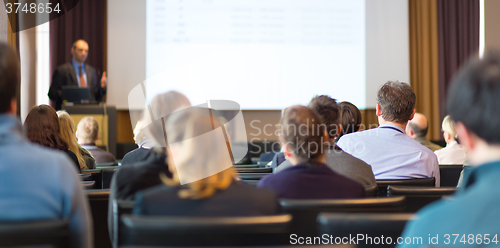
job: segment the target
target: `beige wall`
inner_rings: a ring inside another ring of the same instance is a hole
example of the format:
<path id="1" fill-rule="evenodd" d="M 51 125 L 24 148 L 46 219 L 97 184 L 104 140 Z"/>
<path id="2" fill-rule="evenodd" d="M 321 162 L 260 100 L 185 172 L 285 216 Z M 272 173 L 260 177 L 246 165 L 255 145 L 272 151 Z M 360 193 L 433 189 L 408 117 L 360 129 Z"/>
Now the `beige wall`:
<path id="1" fill-rule="evenodd" d="M 500 34 L 499 30 L 500 24 L 500 0 L 484 0 L 484 4 L 485 26 L 485 50 L 490 49 L 500 49 Z"/>

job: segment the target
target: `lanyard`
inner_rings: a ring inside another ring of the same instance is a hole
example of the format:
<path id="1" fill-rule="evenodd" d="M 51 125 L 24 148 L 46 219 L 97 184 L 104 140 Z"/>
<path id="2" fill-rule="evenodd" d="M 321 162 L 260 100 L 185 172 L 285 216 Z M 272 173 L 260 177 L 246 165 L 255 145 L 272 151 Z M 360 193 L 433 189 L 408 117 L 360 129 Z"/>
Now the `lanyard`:
<path id="1" fill-rule="evenodd" d="M 383 126 L 378 128 L 383 128 L 392 129 L 403 134 L 405 133 L 399 129 L 395 128 L 396 127 L 387 126 Z"/>

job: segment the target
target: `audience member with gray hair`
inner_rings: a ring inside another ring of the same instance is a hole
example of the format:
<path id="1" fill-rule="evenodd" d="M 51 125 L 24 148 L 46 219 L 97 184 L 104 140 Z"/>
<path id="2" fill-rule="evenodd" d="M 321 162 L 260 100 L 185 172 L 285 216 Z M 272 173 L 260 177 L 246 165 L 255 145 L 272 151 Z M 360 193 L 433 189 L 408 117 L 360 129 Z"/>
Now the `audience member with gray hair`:
<path id="1" fill-rule="evenodd" d="M 433 152 L 442 148 L 442 147 L 438 145 L 433 143 L 426 137 L 428 133 L 428 121 L 425 115 L 424 115 L 420 113 L 415 113 L 414 118 L 409 121 L 408 124 L 406 128 L 406 134 L 423 145 L 424 146 L 428 148 Z"/>
<path id="2" fill-rule="evenodd" d="M 440 186 L 440 181 L 439 166 L 436 155 L 430 150 L 406 135 L 405 131 L 408 121 L 414 117 L 415 113 L 415 108 L 416 96 L 410 85 L 396 81 L 395 82 L 389 81 L 380 88 L 377 95 L 376 113 L 380 126 L 376 128 L 344 135 L 338 142 L 338 146 L 348 153 L 362 160 L 371 165 L 376 179 L 405 179 L 434 177 L 436 186 Z"/>
<path id="3" fill-rule="evenodd" d="M 96 146 L 96 141 L 98 140 L 99 126 L 97 120 L 94 118 L 89 116 L 81 119 L 77 127 L 76 136 L 80 145 L 85 149 L 90 152 L 95 159 L 95 163 L 116 163 L 114 156 L 110 153 Z"/>

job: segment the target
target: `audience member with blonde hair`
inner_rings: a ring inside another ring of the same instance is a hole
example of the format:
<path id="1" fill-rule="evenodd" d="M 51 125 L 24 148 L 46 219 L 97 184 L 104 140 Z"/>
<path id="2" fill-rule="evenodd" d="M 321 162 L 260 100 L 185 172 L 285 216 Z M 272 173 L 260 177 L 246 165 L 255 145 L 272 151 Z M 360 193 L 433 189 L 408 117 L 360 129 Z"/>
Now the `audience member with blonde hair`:
<path id="1" fill-rule="evenodd" d="M 99 126 L 97 120 L 90 116 L 86 117 L 82 118 L 78 124 L 76 135 L 79 144 L 84 148 L 90 152 L 95 159 L 95 163 L 115 163 L 115 157 L 110 153 L 97 147 L 96 142 L 98 138 Z"/>
<path id="2" fill-rule="evenodd" d="M 193 216 L 254 216 L 279 214 L 280 208 L 275 194 L 270 191 L 242 183 L 237 181 L 228 149 L 219 118 L 212 118 L 209 108 L 192 107 L 174 113 L 169 119 L 166 125 L 168 144 L 167 153 L 167 162 L 172 173 L 172 178 L 162 175 L 162 179 L 166 185 L 160 186 L 137 193 L 133 214 L 146 215 Z"/>
<path id="3" fill-rule="evenodd" d="M 70 115 L 65 111 L 57 111 L 58 116 L 60 125 L 60 132 L 62 137 L 67 143 L 70 151 L 72 151 L 76 155 L 81 170 L 94 169 L 95 165 L 95 160 L 93 156 L 85 149 L 80 146 L 77 141 L 75 135 L 75 127 L 74 122 Z"/>
<path id="4" fill-rule="evenodd" d="M 466 153 L 463 147 L 458 143 L 456 139 L 457 137 L 454 125 L 456 124 L 454 122 L 449 115 L 443 119 L 442 125 L 443 135 L 445 140 L 447 144 L 445 148 L 435 151 L 438 158 L 439 164 L 464 164 L 466 157 Z"/>
<path id="5" fill-rule="evenodd" d="M 283 170 L 278 173 L 266 176 L 259 181 L 258 187 L 267 188 L 276 192 L 279 198 L 296 199 L 337 199 L 360 198 L 364 197 L 365 193 L 364 187 L 360 183 L 339 174 L 326 165 L 327 150 L 325 147 L 325 143 L 329 142 L 331 138 L 327 131 L 326 125 L 314 111 L 307 107 L 298 105 L 286 108 L 280 123 L 282 129 L 279 138 L 284 148 L 284 154 L 287 159 L 293 166 Z M 336 132 L 331 134 L 335 138 Z"/>
<path id="6" fill-rule="evenodd" d="M 165 123 L 173 112 L 178 109 L 189 107 L 190 103 L 187 97 L 180 93 L 175 91 L 169 91 L 158 95 L 153 98 L 144 111 L 144 115 L 140 121 L 142 129 L 136 133 L 136 137 L 140 137 L 140 147 L 126 154 L 123 158 L 121 168 L 115 173 L 111 182 L 108 212 L 108 225 L 109 233 L 113 236 L 113 216 L 112 208 L 114 200 L 133 200 L 136 192 L 150 188 L 159 185 L 163 183 L 159 175 L 163 173 L 169 177 L 171 176 L 166 160 L 165 149 L 165 133 L 161 123 Z"/>

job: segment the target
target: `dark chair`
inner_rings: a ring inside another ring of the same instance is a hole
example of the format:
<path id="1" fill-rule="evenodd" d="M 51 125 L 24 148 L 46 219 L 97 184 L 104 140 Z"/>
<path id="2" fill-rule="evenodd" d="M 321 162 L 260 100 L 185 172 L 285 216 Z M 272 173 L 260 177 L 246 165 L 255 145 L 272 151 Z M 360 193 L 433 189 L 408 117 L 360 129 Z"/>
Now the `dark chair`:
<path id="1" fill-rule="evenodd" d="M 95 184 L 95 189 L 102 189 L 102 169 L 94 169 L 90 170 L 86 170 L 82 171 L 82 174 L 87 174 L 91 175 L 91 180 L 89 181 L 95 181 L 96 185 Z"/>
<path id="2" fill-rule="evenodd" d="M 81 184 L 84 188 L 86 190 L 90 190 L 95 189 L 95 181 L 82 181 Z"/>
<path id="3" fill-rule="evenodd" d="M 455 187 L 457 186 L 460 175 L 463 169 L 463 165 L 439 165 L 440 175 L 440 186 L 443 187 Z"/>
<path id="4" fill-rule="evenodd" d="M 260 162 L 267 162 L 267 163 L 271 161 L 274 157 L 276 153 L 274 152 L 268 152 L 260 154 L 259 161 Z"/>
<path id="5" fill-rule="evenodd" d="M 318 217 L 318 228 L 320 231 L 320 235 L 327 234 L 335 240 L 336 236 L 341 238 L 353 236 L 360 239 L 358 239 L 357 247 L 394 247 L 398 237 L 400 237 L 404 229 L 406 223 L 413 218 L 413 214 L 391 213 L 376 213 L 378 214 L 368 213 L 345 214 L 320 213 Z M 382 245 L 381 239 L 382 235 L 384 237 L 383 242 L 384 244 L 391 243 L 388 245 Z M 371 240 L 366 237 L 371 237 Z M 377 237 L 378 241 L 374 238 Z"/>
<path id="6" fill-rule="evenodd" d="M 83 173 L 85 174 L 79 174 L 81 182 L 82 181 L 92 181 L 92 174 L 88 173 Z"/>
<path id="7" fill-rule="evenodd" d="M 251 164 L 247 165 L 236 165 L 232 166 L 236 169 L 249 168 L 258 168 L 260 167 L 256 164 Z"/>
<path id="8" fill-rule="evenodd" d="M 96 163 L 96 168 L 107 167 L 111 167 L 119 165 L 115 162 L 108 162 L 106 163 Z"/>
<path id="9" fill-rule="evenodd" d="M 282 208 L 286 213 L 290 213 L 293 217 L 292 221 L 291 232 L 301 236 L 314 236 L 318 235 L 316 222 L 317 216 L 320 212 L 352 212 L 356 213 L 391 212 L 402 212 L 404 208 L 405 197 L 402 196 L 398 197 L 373 198 L 353 199 L 316 200 L 291 200 L 283 199 L 279 201 Z"/>
<path id="10" fill-rule="evenodd" d="M 377 189 L 378 189 L 377 185 L 366 185 L 365 187 L 364 185 L 365 191 L 365 197 L 376 197 L 377 195 L 377 191 L 378 193 Z"/>
<path id="11" fill-rule="evenodd" d="M 235 168 L 237 173 L 268 173 L 272 173 L 272 168 L 270 167 L 262 167 L 260 168 Z"/>
<path id="12" fill-rule="evenodd" d="M 444 196 L 454 194 L 456 190 L 456 187 L 438 187 L 440 188 L 432 187 L 427 187 L 405 186 L 389 186 L 387 192 L 389 196 L 406 196 L 406 206 L 404 211 L 407 212 L 413 213 L 417 211 L 426 205 L 440 199 Z"/>
<path id="13" fill-rule="evenodd" d="M 109 190 L 90 190 L 86 191 L 89 201 L 90 208 L 92 213 L 93 224 L 94 236 L 94 247 L 99 248 L 110 248 L 111 244 L 109 235 L 107 227 L 108 204 L 109 196 Z"/>
<path id="14" fill-rule="evenodd" d="M 113 243 L 113 247 L 118 247 L 119 239 L 118 241 L 119 233 L 119 221 L 122 215 L 127 214 L 131 214 L 133 209 L 134 203 L 134 201 L 128 200 L 114 200 L 113 203 L 112 207 L 112 211 L 113 217 L 112 215 L 113 227 L 112 234 L 110 235 Z"/>
<path id="15" fill-rule="evenodd" d="M 102 189 L 109 189 L 110 187 L 111 181 L 114 174 L 118 167 L 114 168 L 105 168 L 101 169 L 102 173 Z"/>
<path id="16" fill-rule="evenodd" d="M 259 180 L 263 177 L 270 174 L 271 173 L 240 173 L 242 174 L 238 174 L 238 177 L 243 180 Z"/>
<path id="17" fill-rule="evenodd" d="M 376 181 L 378 188 L 378 196 L 382 197 L 383 196 L 387 196 L 387 187 L 392 185 L 397 186 L 414 186 L 431 187 L 435 186 L 435 179 L 436 178 L 432 177 L 431 178 L 427 178 L 407 179 L 394 179 L 380 180 L 376 180 Z"/>
<path id="18" fill-rule="evenodd" d="M 66 248 L 70 246 L 69 239 L 70 241 L 68 222 L 65 220 L 46 220 L 42 221 L 26 221 L 4 222 L 0 222 L 0 247 L 29 246 L 42 246 L 46 245 L 58 248 Z"/>
<path id="19" fill-rule="evenodd" d="M 259 180 L 243 180 L 243 182 L 248 184 L 251 185 L 256 186 L 258 184 Z"/>
<path id="20" fill-rule="evenodd" d="M 297 248 L 297 245 L 290 244 L 292 245 L 288 245 L 268 246 L 244 246 L 242 247 L 249 248 Z M 357 246 L 351 245 L 321 245 L 321 247 L 319 248 L 354 248 Z M 122 246 L 119 248 L 166 248 L 169 246 Z M 318 246 L 314 245 L 301 245 L 300 248 L 318 248 Z M 218 246 L 213 247 L 211 246 L 202 246 L 200 247 L 209 248 L 222 248 Z M 189 247 L 192 248 L 201 248 L 199 247 Z"/>
<path id="21" fill-rule="evenodd" d="M 120 220 L 119 245 L 170 246 L 249 246 L 289 244 L 289 227 L 291 216 L 288 215 L 245 217 L 177 217 L 155 216 L 137 216 L 123 215 Z"/>

